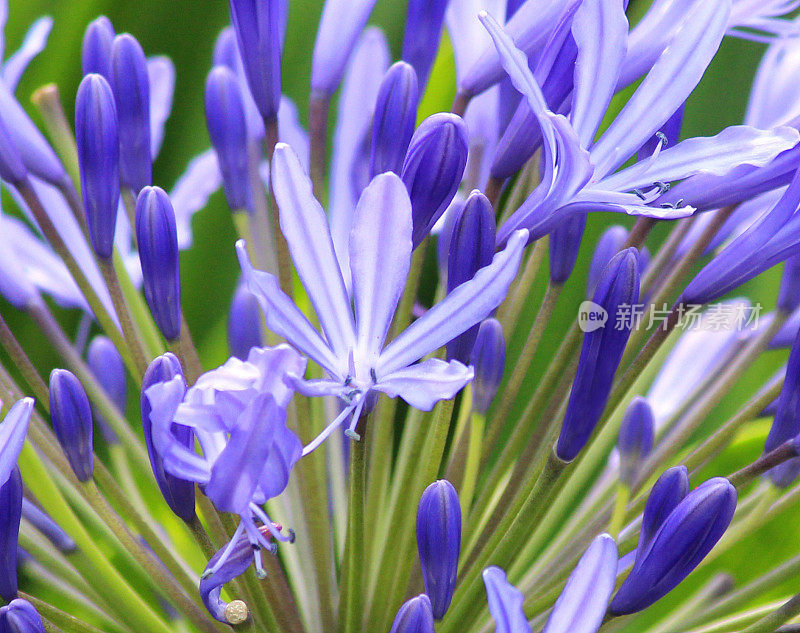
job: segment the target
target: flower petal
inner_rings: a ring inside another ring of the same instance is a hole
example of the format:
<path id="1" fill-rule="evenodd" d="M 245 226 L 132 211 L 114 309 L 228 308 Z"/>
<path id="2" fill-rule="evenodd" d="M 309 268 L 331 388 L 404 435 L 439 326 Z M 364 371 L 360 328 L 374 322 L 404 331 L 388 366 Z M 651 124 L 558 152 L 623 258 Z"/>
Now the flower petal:
<path id="1" fill-rule="evenodd" d="M 244 278 L 251 292 L 256 296 L 263 310 L 268 328 L 288 341 L 301 352 L 305 354 L 334 375 L 339 372 L 339 364 L 336 357 L 326 343 L 303 314 L 280 288 L 278 281 L 273 275 L 253 268 L 249 260 L 244 240 L 239 240 L 236 245 L 237 253 Z"/>
<path id="2" fill-rule="evenodd" d="M 401 295 L 405 286 L 410 266 L 412 246 L 412 215 L 410 199 L 402 181 L 395 173 L 385 173 L 375 177 L 362 194 L 355 211 L 352 231 L 350 237 L 350 261 L 353 280 L 353 291 L 357 324 L 358 347 L 365 360 L 372 366 L 382 347 Z"/>
<path id="3" fill-rule="evenodd" d="M 523 611 L 524 596 L 519 590 L 508 582 L 505 572 L 497 566 L 485 568 L 482 575 L 486 588 L 489 610 L 496 623 L 496 633 L 531 633 L 531 629 Z"/>
<path id="4" fill-rule="evenodd" d="M 34 403 L 33 398 L 24 398 L 15 403 L 0 424 L 0 487 L 8 480 L 17 463 L 17 459 L 24 443 Z"/>
<path id="5" fill-rule="evenodd" d="M 380 379 L 374 388 L 383 392 L 393 398 L 398 396 L 415 408 L 427 411 L 431 410 L 438 401 L 452 399 L 473 377 L 473 369 L 455 360 L 448 362 L 439 359 L 434 358 L 397 370 Z"/>
<path id="6" fill-rule="evenodd" d="M 798 131 L 790 127 L 779 127 L 772 130 L 761 130 L 747 126 L 730 126 L 713 137 L 700 137 L 688 139 L 664 150 L 642 171 L 636 172 L 637 164 L 605 178 L 593 186 L 594 188 L 618 191 L 629 191 L 650 186 L 655 182 L 673 182 L 699 173 L 720 176 L 743 164 L 759 167 L 766 165 L 780 153 L 796 145 L 800 138 Z"/>
<path id="7" fill-rule="evenodd" d="M 528 236 L 527 230 L 519 230 L 511 236 L 505 249 L 495 255 L 491 264 L 479 270 L 473 279 L 461 285 L 428 311 L 388 345 L 380 355 L 377 371 L 379 378 L 405 367 L 438 348 L 485 318 L 502 302 L 517 271 Z"/>
<path id="8" fill-rule="evenodd" d="M 48 15 L 37 20 L 29 29 L 20 48 L 2 65 L 2 79 L 11 91 L 15 90 L 21 78 L 31 61 L 45 48 L 54 21 Z"/>
<path id="9" fill-rule="evenodd" d="M 345 357 L 355 344 L 355 334 L 352 310 L 329 230 L 326 214 L 312 192 L 312 185 L 295 154 L 287 144 L 279 143 L 275 148 L 271 171 L 273 189 L 280 211 L 280 225 L 287 242 L 295 268 L 313 305 L 325 335 L 333 350 L 339 357 Z"/>
<path id="10" fill-rule="evenodd" d="M 167 56 L 156 56 L 147 59 L 147 70 L 149 79 L 150 97 L 151 154 L 154 159 L 158 156 L 164 136 L 164 128 L 166 121 L 170 115 L 174 96 L 175 78 L 175 66 Z"/>
<path id="11" fill-rule="evenodd" d="M 590 146 L 615 91 L 621 65 L 625 57 L 627 49 L 628 24 L 622 0 L 585 0 L 576 11 L 572 26 L 572 33 L 578 49 L 574 75 L 574 88 L 570 120 L 579 137 L 581 146 L 586 148 Z"/>
<path id="12" fill-rule="evenodd" d="M 196 156 L 191 160 L 171 191 L 170 196 L 175 213 L 179 249 L 189 248 L 192 244 L 191 222 L 193 215 L 207 204 L 209 197 L 221 187 L 222 180 L 215 150 L 209 149 Z"/>
<path id="13" fill-rule="evenodd" d="M 730 0 L 723 0 L 719 2 L 700 2 L 684 17 L 682 25 L 676 29 L 668 45 L 648 74 L 606 131 L 591 149 L 592 161 L 595 165 L 597 176 L 601 177 L 615 170 L 643 145 L 680 106 L 696 86 L 716 52 L 725 33 L 731 4 Z"/>

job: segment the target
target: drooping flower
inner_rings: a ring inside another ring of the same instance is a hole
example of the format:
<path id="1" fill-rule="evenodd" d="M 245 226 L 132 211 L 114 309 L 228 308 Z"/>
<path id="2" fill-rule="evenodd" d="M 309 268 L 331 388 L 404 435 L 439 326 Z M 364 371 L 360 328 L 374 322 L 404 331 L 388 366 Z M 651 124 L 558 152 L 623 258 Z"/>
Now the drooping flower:
<path id="1" fill-rule="evenodd" d="M 492 263 L 479 271 L 473 279 L 461 285 L 386 346 L 385 339 L 408 274 L 412 248 L 412 213 L 409 197 L 401 180 L 392 172 L 376 177 L 363 193 L 354 214 L 350 245 L 354 314 L 333 247 L 324 211 L 311 193 L 311 184 L 289 146 L 277 145 L 272 166 L 274 192 L 279 205 L 281 226 L 298 274 L 319 317 L 324 339 L 279 287 L 275 276 L 252 269 L 242 240 L 237 245 L 239 260 L 247 283 L 263 308 L 268 328 L 280 335 L 326 370 L 327 378 L 298 383 L 297 389 L 309 395 L 336 395 L 346 403 L 341 413 L 304 451 L 309 453 L 350 416 L 351 433 L 370 394 L 380 391 L 392 397 L 400 396 L 413 406 L 427 411 L 439 400 L 452 398 L 472 377 L 473 371 L 455 360 L 448 363 L 435 358 L 415 363 L 483 319 L 499 305 L 518 267 L 527 235 L 524 230 L 512 236 L 506 249 L 497 254 Z"/>

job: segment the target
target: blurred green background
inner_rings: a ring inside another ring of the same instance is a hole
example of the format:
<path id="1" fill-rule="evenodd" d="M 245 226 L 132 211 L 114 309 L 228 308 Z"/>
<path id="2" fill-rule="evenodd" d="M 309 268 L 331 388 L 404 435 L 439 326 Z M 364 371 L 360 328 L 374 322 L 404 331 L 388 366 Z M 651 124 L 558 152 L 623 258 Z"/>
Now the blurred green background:
<path id="1" fill-rule="evenodd" d="M 203 88 L 216 36 L 229 20 L 227 0 L 140 0 L 133 2 L 106 0 L 11 0 L 6 50 L 15 50 L 32 20 L 46 13 L 56 20 L 46 51 L 34 61 L 18 92 L 21 102 L 30 109 L 29 96 L 37 86 L 51 82 L 58 83 L 69 117 L 80 76 L 80 45 L 84 27 L 98 14 L 108 15 L 118 32 L 129 31 L 139 39 L 147 54 L 170 55 L 178 71 L 173 112 L 167 125 L 164 146 L 155 166 L 155 183 L 169 190 L 192 156 L 208 147 L 202 103 Z M 194 219 L 194 247 L 182 255 L 183 306 L 207 369 L 226 359 L 225 327 L 228 305 L 239 273 L 232 248 L 236 236 L 223 197 L 219 192 Z M 727 125 L 741 122 L 755 67 L 765 46 L 728 37 L 702 82 L 687 104 L 683 136 L 714 134 Z M 296 102 L 305 121 L 312 47 L 322 0 L 291 0 L 283 69 L 285 93 Z M 583 297 L 589 257 L 599 234 L 611 223 L 633 224 L 621 216 L 591 215 L 579 263 L 560 300 L 526 389 L 530 391 L 558 343 L 559 333 L 567 330 Z M 764 570 L 800 550 L 800 540 L 795 529 L 786 530 L 784 520 L 761 531 L 748 541 L 748 548 L 724 559 L 736 576 L 744 579 L 755 568 Z M 708 421 L 710 427 L 727 417 L 785 358 L 785 352 L 771 352 L 763 357 Z M 0 300 L 0 308 L 44 372 L 59 362 L 32 324 Z M 370 22 L 384 27 L 396 59 L 399 53 L 405 4 L 404 0 L 380 0 Z M 720 475 L 736 469 L 761 450 L 765 425 L 755 425 L 714 468 Z M 445 52 L 436 68 L 425 104 L 427 111 L 448 108 L 453 89 L 452 65 Z M 774 269 L 740 291 L 770 309 L 774 305 L 780 271 Z M 647 245 L 655 250 L 669 227 L 657 226 Z M 630 10 L 633 21 L 649 5 L 648 0 L 632 0 Z M 77 327 L 76 314 L 59 313 L 69 327 Z M 522 331 L 511 345 L 510 364 L 519 346 Z M 527 315 L 532 320 L 537 302 L 533 301 Z M 544 287 L 540 284 L 535 293 L 540 297 Z"/>

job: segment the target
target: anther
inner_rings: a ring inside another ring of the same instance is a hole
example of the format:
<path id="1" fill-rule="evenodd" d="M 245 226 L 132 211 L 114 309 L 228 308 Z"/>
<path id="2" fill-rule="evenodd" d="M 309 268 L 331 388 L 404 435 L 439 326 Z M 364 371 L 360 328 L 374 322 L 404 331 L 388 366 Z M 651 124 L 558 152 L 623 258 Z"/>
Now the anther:
<path id="1" fill-rule="evenodd" d="M 349 429 L 345 430 L 345 435 L 351 439 L 355 441 L 360 441 L 361 439 L 360 435 L 353 430 L 352 429 Z"/>
<path id="2" fill-rule="evenodd" d="M 370 371 L 370 375 L 373 382 L 373 383 L 377 383 L 378 382 L 376 370 L 373 368 L 371 368 Z"/>
<path id="3" fill-rule="evenodd" d="M 249 616 L 249 610 L 245 602 L 237 599 L 229 602 L 225 608 L 225 618 L 230 625 L 237 625 L 245 623 Z"/>

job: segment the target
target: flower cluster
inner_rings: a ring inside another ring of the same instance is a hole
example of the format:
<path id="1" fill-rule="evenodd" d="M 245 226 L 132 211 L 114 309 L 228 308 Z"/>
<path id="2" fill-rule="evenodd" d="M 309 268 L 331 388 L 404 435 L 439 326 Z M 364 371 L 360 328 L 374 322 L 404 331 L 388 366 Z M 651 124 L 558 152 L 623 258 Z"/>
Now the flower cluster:
<path id="1" fill-rule="evenodd" d="M 26 66 L 45 48 L 52 22 L 46 17 L 33 24 L 20 49 L 0 65 L 0 177 L 16 208 L 0 215 L 0 296 L 31 319 L 60 360 L 45 382 L 43 364 L 0 316 L 0 631 L 14 633 L 229 631 L 445 633 L 557 633 L 797 630 L 800 596 L 789 583 L 800 570 L 800 557 L 734 580 L 719 557 L 753 532 L 792 511 L 800 494 L 800 151 L 800 21 L 790 18 L 798 0 L 654 0 L 632 27 L 626 0 L 409 0 L 400 60 L 393 62 L 384 32 L 367 24 L 376 0 L 326 0 L 313 49 L 307 127 L 281 85 L 290 0 L 229 0 L 231 23 L 218 37 L 203 94 L 209 145 L 167 193 L 153 169 L 172 105 L 175 71 L 167 57 L 148 57 L 136 39 L 100 16 L 85 28 L 73 126 L 67 121 L 56 85 L 43 86 L 33 96 L 45 135 L 14 94 Z M 227 304 L 229 359 L 210 369 L 208 350 L 195 344 L 182 310 L 180 251 L 192 247 L 192 218 L 220 188 L 240 238 L 229 246 L 241 269 L 232 298 L 190 297 L 211 309 Z M 682 136 L 684 106 L 727 36 L 768 45 L 753 84 L 745 120 L 710 137 Z M 778 263 L 785 264 L 775 309 L 745 328 L 719 325 L 755 308 L 748 299 L 728 296 Z M 456 62 L 452 112 L 426 112 L 426 90 L 451 84 L 440 43 L 449 41 Z M 631 227 L 601 226 L 584 281 L 578 261 L 592 222 L 608 222 L 608 212 L 631 217 Z M 741 375 L 788 347 L 788 362 L 751 393 Z M 764 444 L 760 456 L 743 457 L 733 441 L 742 430 Z M 54 305 L 82 314 L 77 337 L 66 335 Z M 720 420 L 717 405 L 733 397 L 732 417 Z M 608 318 L 636 306 L 636 319 Z"/>

